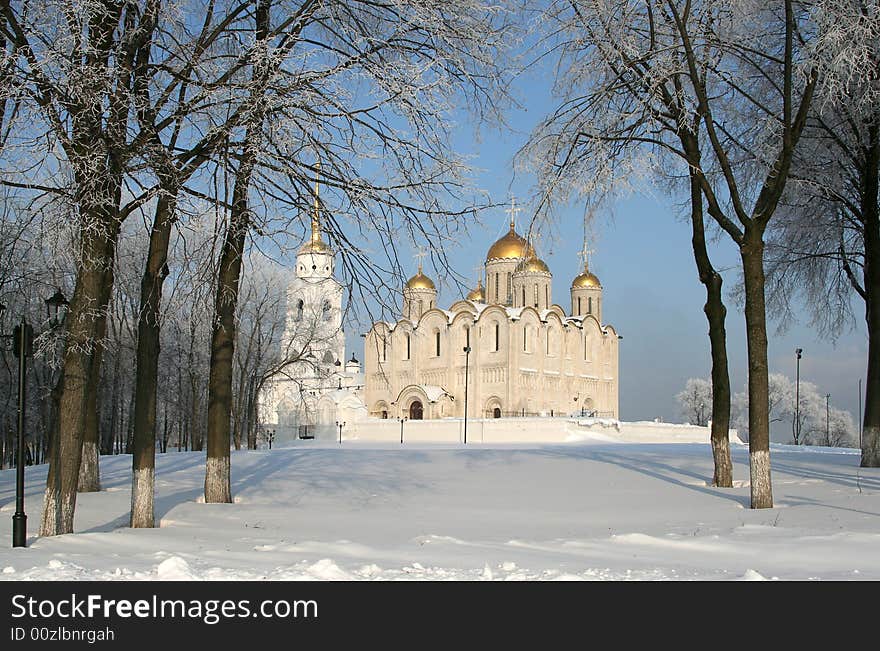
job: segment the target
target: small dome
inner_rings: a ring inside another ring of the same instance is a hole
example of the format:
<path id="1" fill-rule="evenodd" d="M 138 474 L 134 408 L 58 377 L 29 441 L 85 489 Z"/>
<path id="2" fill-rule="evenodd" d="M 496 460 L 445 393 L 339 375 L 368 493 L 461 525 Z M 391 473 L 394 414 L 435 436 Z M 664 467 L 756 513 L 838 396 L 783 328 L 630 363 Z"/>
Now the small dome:
<path id="1" fill-rule="evenodd" d="M 477 302 L 485 302 L 485 293 L 482 285 L 482 281 L 479 279 L 477 288 L 469 292 L 466 297 L 466 300 Z"/>
<path id="2" fill-rule="evenodd" d="M 533 272 L 550 273 L 548 266 L 541 260 L 534 255 L 533 251 L 531 256 L 520 261 L 515 268 L 515 272 Z"/>
<path id="3" fill-rule="evenodd" d="M 512 223 L 509 232 L 493 244 L 488 251 L 486 258 L 487 260 L 498 259 L 514 259 L 526 257 L 534 254 L 534 250 L 525 239 L 515 232 Z"/>
<path id="4" fill-rule="evenodd" d="M 410 278 L 407 282 L 405 287 L 408 289 L 424 289 L 437 290 L 432 280 L 422 273 L 421 267 L 420 265 L 417 274 Z"/>
<path id="5" fill-rule="evenodd" d="M 583 288 L 601 288 L 601 284 L 597 276 L 589 271 L 587 268 L 582 273 L 575 278 L 572 283 L 572 289 Z"/>
<path id="6" fill-rule="evenodd" d="M 300 254 L 314 254 L 312 253 L 326 254 L 331 252 L 329 245 L 322 241 L 319 235 L 318 239 L 312 238 L 298 250 Z"/>

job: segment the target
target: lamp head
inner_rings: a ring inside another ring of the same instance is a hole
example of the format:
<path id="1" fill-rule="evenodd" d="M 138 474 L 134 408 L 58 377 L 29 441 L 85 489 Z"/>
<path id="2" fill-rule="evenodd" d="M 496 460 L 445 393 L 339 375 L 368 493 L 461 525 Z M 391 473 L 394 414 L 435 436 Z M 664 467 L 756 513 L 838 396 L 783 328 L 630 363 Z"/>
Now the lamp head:
<path id="1" fill-rule="evenodd" d="M 55 293 L 49 298 L 45 300 L 47 311 L 47 316 L 51 325 L 56 326 L 64 321 L 69 303 L 59 288 L 57 288 Z"/>
<path id="2" fill-rule="evenodd" d="M 796 350 L 797 358 L 800 359 L 803 351 L 802 348 L 797 348 Z"/>

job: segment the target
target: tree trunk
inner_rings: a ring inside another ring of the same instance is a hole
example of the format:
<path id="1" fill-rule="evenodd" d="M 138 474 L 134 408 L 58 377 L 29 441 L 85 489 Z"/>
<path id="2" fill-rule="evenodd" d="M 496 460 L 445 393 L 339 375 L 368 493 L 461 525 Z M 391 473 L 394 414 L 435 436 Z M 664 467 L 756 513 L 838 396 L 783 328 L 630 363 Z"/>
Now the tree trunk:
<path id="1" fill-rule="evenodd" d="M 108 226 L 108 220 L 96 218 L 92 222 L 95 227 L 82 230 L 82 259 L 73 296 L 70 302 L 67 323 L 68 342 L 65 353 L 62 374 L 57 454 L 52 461 L 47 481 L 40 535 L 47 536 L 72 533 L 83 441 L 88 393 L 87 386 L 90 380 L 95 348 L 99 334 L 98 315 L 108 307 L 100 301 L 106 294 L 104 287 L 107 278 L 106 269 L 112 265 L 118 225 Z"/>
<path id="2" fill-rule="evenodd" d="M 235 312 L 239 290 L 243 248 L 248 227 L 246 212 L 233 209 L 228 230 L 221 253 L 215 308 L 215 322 L 212 335 L 209 379 L 207 460 L 205 486 L 205 502 L 232 502 L 230 470 L 230 433 L 232 402 L 232 379 L 235 336 Z"/>
<path id="3" fill-rule="evenodd" d="M 83 448 L 78 483 L 78 492 L 100 492 L 99 453 L 100 392 L 100 380 L 104 346 L 107 328 L 107 317 L 106 308 L 110 301 L 114 279 L 112 266 L 106 270 L 106 276 L 103 281 L 101 304 L 104 308 L 98 313 L 96 323 L 96 341 L 89 371 L 89 381 L 86 387 L 86 406 L 83 437 Z"/>
<path id="4" fill-rule="evenodd" d="M 722 299 L 722 279 L 711 263 L 706 246 L 701 187 L 697 174 L 698 167 L 692 167 L 690 174 L 691 198 L 692 246 L 700 280 L 706 290 L 706 301 L 704 311 L 708 321 L 712 366 L 711 370 L 712 390 L 712 421 L 710 438 L 714 463 L 713 486 L 732 488 L 733 482 L 729 440 L 730 406 L 730 387 L 725 327 L 726 309 Z"/>
<path id="5" fill-rule="evenodd" d="M 154 491 L 157 403 L 158 360 L 160 351 L 160 313 L 163 282 L 168 273 L 166 262 L 175 209 L 176 190 L 172 189 L 158 198 L 144 273 L 142 277 L 137 339 L 132 474 L 131 511 L 130 526 L 134 528 L 154 528 Z"/>
<path id="6" fill-rule="evenodd" d="M 873 123 L 869 125 L 869 143 L 864 153 L 865 159 L 861 182 L 861 204 L 864 232 L 864 286 L 868 343 L 867 375 L 866 379 L 860 466 L 865 467 L 880 467 L 880 215 L 878 179 L 880 172 L 880 125 Z"/>
<path id="7" fill-rule="evenodd" d="M 242 260 L 246 237 L 250 227 L 248 196 L 253 171 L 260 148 L 266 105 L 265 95 L 271 71 L 268 49 L 269 37 L 270 0 L 259 0 L 255 12 L 255 33 L 261 52 L 254 56 L 254 84 L 249 94 L 250 115 L 247 121 L 241 155 L 235 177 L 229 221 L 220 255 L 216 292 L 209 376 L 207 429 L 208 435 L 205 492 L 205 502 L 231 502 L 230 449 L 230 426 L 232 406 L 232 378 L 236 331 L 235 315 L 240 287 Z"/>
<path id="8" fill-rule="evenodd" d="M 749 427 L 750 477 L 751 491 L 751 509 L 773 508 L 770 457 L 769 400 L 765 295 L 765 280 L 763 264 L 764 243 L 759 228 L 747 228 L 740 249 L 744 275 L 745 295 L 745 314 L 747 333 L 748 367 Z"/>

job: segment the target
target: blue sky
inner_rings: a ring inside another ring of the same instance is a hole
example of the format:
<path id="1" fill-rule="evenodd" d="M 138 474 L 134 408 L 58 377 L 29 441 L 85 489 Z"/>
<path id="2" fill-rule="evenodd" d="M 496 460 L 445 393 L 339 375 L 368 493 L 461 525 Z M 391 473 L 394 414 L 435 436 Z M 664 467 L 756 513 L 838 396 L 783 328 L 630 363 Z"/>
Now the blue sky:
<path id="1" fill-rule="evenodd" d="M 621 197 L 597 216 L 593 228 L 591 270 L 599 276 L 604 288 L 604 320 L 624 336 L 620 349 L 620 417 L 625 420 L 662 418 L 668 421 L 682 421 L 674 396 L 689 377 L 708 377 L 710 364 L 707 323 L 703 314 L 704 290 L 698 280 L 690 243 L 690 225 L 679 218 L 672 199 L 648 187 L 645 192 Z M 858 381 L 865 376 L 867 345 L 862 303 L 857 304 L 854 329 L 840 333 L 835 344 L 810 328 L 804 307 L 797 307 L 798 322 L 780 334 L 771 320 L 768 324 L 770 370 L 795 377 L 795 348 L 802 347 L 801 379 L 815 383 L 822 394 L 831 393 L 831 405 L 850 411 L 858 422 Z M 554 106 L 547 70 L 535 70 L 518 81 L 516 91 L 523 106 L 507 113 L 510 128 L 487 127 L 477 131 L 464 115 L 455 142 L 460 151 L 472 154 L 474 166 L 481 170 L 476 179 L 478 187 L 488 191 L 495 202 L 506 202 L 512 194 L 522 201 L 532 192 L 531 178 L 513 172 L 513 157 L 532 129 Z M 570 281 L 580 272 L 578 253 L 583 243 L 583 204 L 573 204 L 560 211 L 558 222 L 540 234 L 538 252 L 553 272 L 553 300 L 568 309 Z M 483 260 L 490 245 L 507 230 L 508 215 L 500 208 L 485 212 L 470 230 L 471 237 L 449 252 L 455 271 L 474 279 L 474 267 Z M 744 319 L 741 306 L 728 296 L 728 348 L 733 391 L 744 390 L 747 368 Z M 738 254 L 725 234 L 710 245 L 714 265 L 722 271 L 728 292 L 737 282 Z M 446 307 L 461 296 L 458 288 L 439 279 L 435 270 L 425 268 L 438 282 L 440 307 Z M 348 349 L 363 355 L 363 340 L 349 329 Z M 524 206 L 517 223 L 524 223 L 529 217 L 529 206 Z M 783 426 L 773 439 L 783 441 L 789 433 Z"/>

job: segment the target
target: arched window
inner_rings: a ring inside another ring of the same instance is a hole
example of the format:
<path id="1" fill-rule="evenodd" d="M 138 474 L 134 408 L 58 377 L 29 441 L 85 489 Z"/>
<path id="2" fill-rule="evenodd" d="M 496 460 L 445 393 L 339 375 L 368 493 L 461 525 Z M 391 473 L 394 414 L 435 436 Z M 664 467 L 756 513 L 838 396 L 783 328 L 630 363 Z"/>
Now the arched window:
<path id="1" fill-rule="evenodd" d="M 549 294 L 549 285 L 545 285 L 545 308 L 549 308 L 550 307 Z"/>
<path id="2" fill-rule="evenodd" d="M 539 293 L 538 289 L 538 285 L 537 282 L 534 286 L 534 307 L 537 309 L 539 306 L 539 302 L 538 304 L 539 299 L 538 297 Z"/>
<path id="3" fill-rule="evenodd" d="M 522 333 L 523 349 L 524 353 L 528 351 L 528 326 L 524 325 Z"/>
<path id="4" fill-rule="evenodd" d="M 495 407 L 493 410 L 493 418 L 497 419 L 502 417 L 501 416 L 501 411 L 500 407 Z"/>
<path id="5" fill-rule="evenodd" d="M 500 325 L 496 322 L 494 325 L 494 351 L 500 351 Z"/>
<path id="6" fill-rule="evenodd" d="M 588 297 L 588 314 L 592 314 L 593 312 L 593 304 L 592 306 L 593 301 L 592 297 Z"/>
<path id="7" fill-rule="evenodd" d="M 466 325 L 464 329 L 465 339 L 465 347 L 469 347 L 470 345 L 470 328 Z"/>
<path id="8" fill-rule="evenodd" d="M 325 300 L 322 306 L 322 317 L 324 321 L 329 321 L 331 317 L 331 306 L 329 301 Z"/>
<path id="9" fill-rule="evenodd" d="M 506 303 L 508 304 L 512 303 L 511 279 L 511 274 L 507 272 L 506 291 Z"/>
<path id="10" fill-rule="evenodd" d="M 405 336 L 406 346 L 406 355 L 405 360 L 409 360 L 411 356 L 411 336 L 408 332 Z"/>
<path id="11" fill-rule="evenodd" d="M 381 414 L 381 418 L 383 419 L 387 419 L 388 417 L 388 411 L 386 410 L 382 410 Z"/>
<path id="12" fill-rule="evenodd" d="M 581 297 L 578 297 L 577 300 L 577 313 L 578 315 L 582 314 L 581 308 L 582 309 L 581 301 Z"/>
<path id="13" fill-rule="evenodd" d="M 499 300 L 499 273 L 496 272 L 495 276 L 494 291 L 495 302 L 497 303 Z"/>
<path id="14" fill-rule="evenodd" d="M 382 361 L 386 361 L 387 359 L 387 341 L 385 337 L 383 335 L 382 340 Z"/>
<path id="15" fill-rule="evenodd" d="M 303 299 L 299 299 L 296 303 L 296 307 L 294 315 L 294 321 L 301 321 L 303 315 L 304 303 Z"/>
<path id="16" fill-rule="evenodd" d="M 418 300 L 418 315 L 416 316 L 420 317 L 423 313 L 423 302 L 422 300 Z"/>
<path id="17" fill-rule="evenodd" d="M 437 357 L 439 357 L 441 353 L 440 340 L 440 335 L 441 337 L 439 330 L 435 332 L 435 353 Z"/>
<path id="18" fill-rule="evenodd" d="M 526 303 L 526 291 L 524 286 L 522 289 L 522 302 L 521 306 L 524 307 L 525 307 Z"/>

